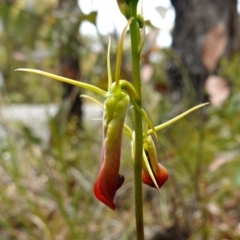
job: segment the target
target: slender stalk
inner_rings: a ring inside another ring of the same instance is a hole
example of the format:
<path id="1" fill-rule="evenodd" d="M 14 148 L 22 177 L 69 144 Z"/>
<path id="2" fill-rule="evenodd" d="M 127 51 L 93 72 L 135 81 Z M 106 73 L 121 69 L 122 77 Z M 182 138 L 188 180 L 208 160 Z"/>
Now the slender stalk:
<path id="1" fill-rule="evenodd" d="M 140 113 L 135 109 L 134 113 L 135 119 L 135 139 L 136 139 L 135 143 L 134 164 L 134 177 L 135 199 L 135 210 L 136 226 L 136 230 L 137 240 L 144 240 L 144 236 L 143 213 L 143 206 L 142 187 L 142 183 L 141 176 L 142 170 L 143 138 L 142 121 L 142 117 Z M 138 0 L 132 0 L 131 5 L 131 16 L 134 18 L 130 26 L 131 46 L 132 61 L 133 75 L 133 84 L 140 98 L 140 101 L 136 102 L 141 109 L 141 91 L 140 70 L 140 54 L 138 50 L 140 31 L 138 24 L 136 20 L 137 8 Z"/>

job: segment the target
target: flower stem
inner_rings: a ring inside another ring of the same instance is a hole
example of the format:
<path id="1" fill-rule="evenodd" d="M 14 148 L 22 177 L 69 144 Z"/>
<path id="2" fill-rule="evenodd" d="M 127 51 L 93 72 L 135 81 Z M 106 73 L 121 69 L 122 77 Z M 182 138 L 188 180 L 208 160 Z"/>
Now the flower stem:
<path id="1" fill-rule="evenodd" d="M 142 170 L 143 138 L 142 119 L 141 113 L 135 109 L 134 111 L 135 121 L 135 139 L 136 139 L 135 143 L 134 164 L 134 177 L 135 199 L 135 210 L 136 226 L 136 230 L 137 240 L 144 240 L 144 236 L 143 213 L 143 208 L 142 185 L 142 180 L 141 178 Z M 131 16 L 134 18 L 130 26 L 131 46 L 132 61 L 133 75 L 133 84 L 140 99 L 137 103 L 141 109 L 141 92 L 140 69 L 140 54 L 138 50 L 138 46 L 140 41 L 140 30 L 138 24 L 136 20 L 138 0 L 132 0 L 131 5 Z"/>

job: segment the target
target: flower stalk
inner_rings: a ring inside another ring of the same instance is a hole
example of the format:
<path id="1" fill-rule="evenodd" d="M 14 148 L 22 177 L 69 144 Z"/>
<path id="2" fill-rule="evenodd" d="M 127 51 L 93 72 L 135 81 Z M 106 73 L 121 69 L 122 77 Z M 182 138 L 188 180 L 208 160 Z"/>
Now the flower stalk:
<path id="1" fill-rule="evenodd" d="M 142 115 L 135 108 L 134 112 L 135 122 L 135 136 L 136 142 L 135 140 L 134 163 L 134 186 L 135 202 L 136 236 L 137 240 L 144 240 L 144 234 L 143 211 L 143 204 L 142 181 L 142 169 L 143 147 L 143 134 L 142 119 Z M 140 99 L 137 103 L 141 109 L 141 89 L 140 66 L 140 53 L 138 49 L 140 42 L 140 29 L 136 20 L 137 18 L 137 10 L 138 0 L 132 0 L 130 3 L 131 13 L 131 17 L 134 18 L 130 26 L 131 48 L 132 62 L 133 80 L 133 84 Z"/>

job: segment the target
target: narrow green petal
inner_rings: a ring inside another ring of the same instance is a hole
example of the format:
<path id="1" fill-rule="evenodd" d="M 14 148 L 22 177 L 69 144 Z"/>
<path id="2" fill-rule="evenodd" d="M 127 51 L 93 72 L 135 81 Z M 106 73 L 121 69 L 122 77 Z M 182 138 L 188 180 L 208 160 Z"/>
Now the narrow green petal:
<path id="1" fill-rule="evenodd" d="M 83 98 L 89 99 L 99 105 L 100 107 L 104 108 L 104 105 L 94 98 L 88 95 L 82 94 L 81 93 L 80 97 Z"/>
<path id="2" fill-rule="evenodd" d="M 109 93 L 101 89 L 90 84 L 85 83 L 78 81 L 63 77 L 53 74 L 45 72 L 40 70 L 25 68 L 19 68 L 14 71 L 23 71 L 27 72 L 34 73 L 48 77 L 55 80 L 71 84 L 76 86 L 82 88 L 89 90 L 98 94 L 102 96 L 107 97 Z"/>
<path id="3" fill-rule="evenodd" d="M 111 43 L 111 39 L 109 36 L 109 41 L 107 55 L 107 64 L 108 80 L 108 91 L 109 93 L 112 83 L 112 76 L 111 71 L 110 56 L 110 51 Z"/>
<path id="4" fill-rule="evenodd" d="M 143 153 L 143 165 L 144 163 L 147 169 L 148 173 L 150 176 L 155 186 L 158 190 L 160 190 L 157 183 L 153 172 L 148 160 L 146 155 L 144 150 Z"/>
<path id="5" fill-rule="evenodd" d="M 126 34 L 127 30 L 133 19 L 134 18 L 130 18 L 127 23 L 121 35 L 118 47 L 117 57 L 116 64 L 115 77 L 116 87 L 116 91 L 118 91 L 120 76 L 121 63 L 122 59 L 122 54 L 124 38 Z"/>
<path id="6" fill-rule="evenodd" d="M 166 127 L 179 120 L 190 113 L 204 106 L 210 104 L 208 103 L 202 103 L 204 104 L 200 104 L 190 109 L 174 118 L 162 124 L 155 127 L 155 131 L 158 131 Z M 148 131 L 148 135 L 152 134 L 153 133 L 155 132 L 151 129 Z"/>

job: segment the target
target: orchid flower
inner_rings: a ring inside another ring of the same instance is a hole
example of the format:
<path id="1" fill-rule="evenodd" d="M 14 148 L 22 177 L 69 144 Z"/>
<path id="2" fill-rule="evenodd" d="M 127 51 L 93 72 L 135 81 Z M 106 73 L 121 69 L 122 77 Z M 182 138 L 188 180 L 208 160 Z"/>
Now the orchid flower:
<path id="1" fill-rule="evenodd" d="M 155 145 L 151 137 L 152 136 L 148 136 L 144 138 L 143 151 L 143 162 L 142 177 L 142 181 L 149 186 L 157 188 L 159 190 L 162 186 L 167 180 L 168 178 L 168 172 L 164 166 L 160 163 L 159 163 L 157 159 L 157 155 Z"/>
<path id="2" fill-rule="evenodd" d="M 143 148 L 142 179 L 143 183 L 144 183 L 159 190 L 167 180 L 169 175 L 167 170 L 162 164 L 158 162 L 156 148 L 153 140 L 151 136 L 152 132 L 151 129 L 146 131 L 146 132 L 143 136 Z M 209 103 L 203 103 L 205 104 L 200 104 L 188 110 L 174 118 L 162 124 L 155 127 L 155 131 L 159 131 L 184 117 L 190 113 L 208 104 Z M 131 141 L 132 153 L 132 157 L 134 160 L 135 135 L 134 131 L 126 124 L 124 124 L 123 133 L 133 141 Z M 85 95 L 80 95 L 93 101 L 103 108 L 104 107 L 101 103 L 89 96 Z M 119 176 L 118 183 L 118 189 L 123 180 L 122 176 Z"/>
<path id="3" fill-rule="evenodd" d="M 113 210 L 115 209 L 114 198 L 117 190 L 120 188 L 124 181 L 124 176 L 119 174 L 121 154 L 121 149 L 122 135 L 123 133 L 132 139 L 132 143 L 134 143 L 134 131 L 124 123 L 130 102 L 134 108 L 141 113 L 143 118 L 150 129 L 145 132 L 143 136 L 143 163 L 142 178 L 143 182 L 158 189 L 164 184 L 168 177 L 167 171 L 157 160 L 157 156 L 154 143 L 150 135 L 153 134 L 157 137 L 156 132 L 178 120 L 193 111 L 207 104 L 201 104 L 197 106 L 161 125 L 154 127 L 152 123 L 149 119 L 145 111 L 139 107 L 137 103 L 140 99 L 133 85 L 129 82 L 125 80 L 120 80 L 120 69 L 122 56 L 123 40 L 129 25 L 131 24 L 132 19 L 129 19 L 128 22 L 121 35 L 118 47 L 115 80 L 112 84 L 112 80 L 110 64 L 110 39 L 109 42 L 107 58 L 108 82 L 108 91 L 105 91 L 93 85 L 73 80 L 38 70 L 21 68 L 16 70 L 39 74 L 53 79 L 59 81 L 68 83 L 94 92 L 106 98 L 103 107 L 104 111 L 103 118 L 103 135 L 102 150 L 100 166 L 100 170 L 94 186 L 94 193 L 96 198 Z M 132 144 L 132 152 L 134 153 L 134 148 L 135 144 Z M 141 48 L 143 43 L 138 46 Z"/>
<path id="4" fill-rule="evenodd" d="M 144 110 L 139 108 L 136 103 L 139 99 L 139 97 L 131 83 L 125 80 L 120 80 L 120 70 L 124 37 L 132 19 L 130 19 L 124 29 L 119 42 L 115 76 L 115 80 L 112 84 L 112 79 L 110 65 L 110 39 L 109 42 L 107 59 L 108 81 L 108 90 L 107 92 L 95 86 L 66 78 L 34 69 L 17 69 L 17 71 L 23 71 L 35 73 L 60 81 L 75 85 L 76 86 L 90 90 L 107 98 L 104 103 L 103 130 L 103 137 L 102 150 L 99 175 L 94 186 L 94 193 L 97 199 L 98 199 L 112 209 L 115 209 L 115 205 L 113 201 L 117 190 L 122 184 L 124 180 L 123 176 L 119 174 L 121 151 L 121 145 L 124 122 L 130 102 L 142 115 L 152 130 L 155 135 L 156 133 L 154 127 Z"/>

